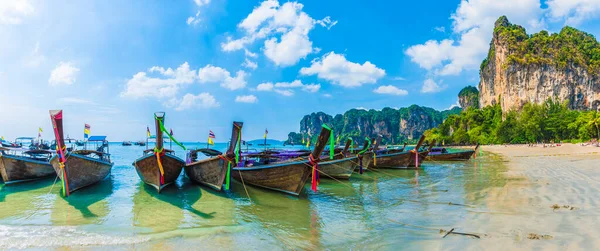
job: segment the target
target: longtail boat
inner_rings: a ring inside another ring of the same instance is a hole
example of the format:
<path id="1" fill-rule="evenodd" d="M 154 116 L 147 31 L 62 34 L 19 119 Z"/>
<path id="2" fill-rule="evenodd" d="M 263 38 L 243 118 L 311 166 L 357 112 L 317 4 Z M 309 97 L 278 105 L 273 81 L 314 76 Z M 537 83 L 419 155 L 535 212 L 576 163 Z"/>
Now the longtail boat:
<path id="1" fill-rule="evenodd" d="M 369 165 L 371 160 L 370 154 L 366 154 L 370 146 L 370 139 L 366 136 L 364 145 L 362 149 L 356 155 L 352 156 L 353 155 L 347 151 L 352 141 L 351 139 L 348 140 L 343 150 L 338 154 L 334 155 L 334 160 L 330 161 L 325 160 L 321 159 L 322 162 L 319 164 L 319 168 L 323 174 L 323 178 L 345 179 L 349 179 L 354 172 L 357 167 L 359 168 L 359 173 L 362 174 L 364 167 Z"/>
<path id="2" fill-rule="evenodd" d="M 449 151 L 445 148 L 432 148 L 427 157 L 428 160 L 439 161 L 461 161 L 468 160 L 473 156 L 474 156 L 479 147 L 478 143 L 475 148 L 472 150 L 464 150 L 448 152 Z"/>
<path id="3" fill-rule="evenodd" d="M 319 165 L 319 171 L 324 175 L 320 176 L 324 178 L 341 179 L 349 179 L 353 172 L 358 162 L 358 156 L 351 156 L 348 150 L 351 143 L 352 145 L 352 139 L 348 139 L 343 149 L 337 154 L 329 156 L 321 156 L 321 162 Z"/>
<path id="4" fill-rule="evenodd" d="M 0 174 L 5 184 L 7 184 L 33 180 L 50 176 L 56 174 L 50 162 L 52 156 L 52 152 L 47 150 L 41 150 L 37 149 L 24 151 L 21 149 L 15 149 L 0 147 Z"/>
<path id="5" fill-rule="evenodd" d="M 106 136 L 91 136 L 86 143 L 83 150 L 72 150 L 68 151 L 64 141 L 63 126 L 63 115 L 62 110 L 51 110 L 50 115 L 53 125 L 57 148 L 57 153 L 50 161 L 56 173 L 62 182 L 63 192 L 63 196 L 67 196 L 78 189 L 91 185 L 100 181 L 107 177 L 110 173 L 113 165 L 111 161 Z M 88 143 L 93 143 L 96 148 L 92 150 L 85 149 Z"/>
<path id="6" fill-rule="evenodd" d="M 212 149 L 200 149 L 190 150 L 186 161 L 185 172 L 189 179 L 195 182 L 209 187 L 220 192 L 223 187 L 223 183 L 226 182 L 225 189 L 229 191 L 231 172 L 231 168 L 236 166 L 238 161 L 236 151 L 239 151 L 239 143 L 241 139 L 241 130 L 243 126 L 243 122 L 233 122 L 231 141 L 228 149 L 224 155 L 217 151 Z M 197 155 L 199 152 L 211 157 L 207 159 L 196 161 Z"/>
<path id="7" fill-rule="evenodd" d="M 167 134 L 170 139 L 185 150 L 185 147 L 174 139 L 170 133 L 164 127 L 165 112 L 156 112 L 154 115 L 155 119 L 156 133 L 156 143 L 154 149 L 147 149 L 143 151 L 143 156 L 134 161 L 132 165 L 134 166 L 139 176 L 143 182 L 155 188 L 159 193 L 165 187 L 173 183 L 179 176 L 185 164 L 183 160 L 175 156 L 174 151 L 170 149 L 165 149 L 163 145 L 163 133 Z"/>
<path id="8" fill-rule="evenodd" d="M 301 193 L 304 186 L 313 172 L 312 190 L 316 192 L 318 181 L 318 163 L 321 158 L 313 156 L 320 156 L 327 142 L 330 138 L 331 129 L 324 124 L 316 144 L 312 152 L 307 159 L 289 161 L 264 165 L 245 167 L 239 167 L 233 168 L 233 177 L 244 184 L 248 184 L 289 194 L 297 196 Z"/>
<path id="9" fill-rule="evenodd" d="M 410 159 L 409 161 L 409 165 L 408 167 L 418 168 L 426 159 L 426 158 L 431 150 L 436 141 L 435 138 L 429 145 L 427 149 L 423 149 L 423 147 L 417 148 L 411 150 L 412 154 Z M 422 140 L 425 137 L 421 137 Z"/>
<path id="10" fill-rule="evenodd" d="M 381 151 L 373 149 L 375 153 L 372 164 L 368 168 L 383 168 L 402 169 L 406 169 L 410 167 L 414 167 L 415 163 L 415 156 L 418 155 L 418 150 L 405 151 L 388 153 L 389 152 L 385 150 Z M 424 134 L 418 142 L 415 149 L 419 149 L 425 138 Z M 418 159 L 422 161 L 421 154 Z"/>

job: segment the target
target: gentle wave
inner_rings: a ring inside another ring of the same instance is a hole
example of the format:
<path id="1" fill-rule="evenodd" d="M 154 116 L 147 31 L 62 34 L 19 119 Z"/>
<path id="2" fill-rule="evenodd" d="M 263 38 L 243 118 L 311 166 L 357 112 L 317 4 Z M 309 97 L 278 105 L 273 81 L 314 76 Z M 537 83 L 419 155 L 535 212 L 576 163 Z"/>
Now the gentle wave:
<path id="1" fill-rule="evenodd" d="M 141 236 L 115 236 L 88 232 L 77 227 L 71 226 L 14 226 L 0 225 L 0 249 L 18 249 L 33 248 L 50 247 L 73 246 L 89 246 L 112 245 L 124 245 L 142 243 L 151 239 L 149 237 Z"/>

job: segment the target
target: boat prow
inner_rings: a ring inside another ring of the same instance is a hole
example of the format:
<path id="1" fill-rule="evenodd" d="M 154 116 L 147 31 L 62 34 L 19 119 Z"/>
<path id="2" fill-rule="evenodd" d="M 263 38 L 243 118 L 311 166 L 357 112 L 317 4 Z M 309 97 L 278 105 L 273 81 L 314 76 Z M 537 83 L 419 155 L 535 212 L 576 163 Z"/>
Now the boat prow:
<path id="1" fill-rule="evenodd" d="M 207 186 L 217 191 L 221 191 L 226 180 L 228 169 L 237 166 L 235 149 L 238 148 L 241 141 L 241 131 L 243 126 L 243 122 L 233 122 L 231 141 L 227 151 L 224 156 L 219 152 L 212 149 L 207 149 L 191 150 L 189 154 L 190 158 L 195 158 L 199 152 L 210 155 L 218 154 L 210 158 L 190 163 L 185 166 L 185 172 L 188 177 L 191 180 L 199 184 Z"/>
<path id="2" fill-rule="evenodd" d="M 318 156 L 320 156 L 330 136 L 331 129 L 323 124 L 323 128 L 319 136 L 316 144 L 311 155 L 318 157 L 316 159 L 310 158 L 298 161 L 293 161 L 270 164 L 247 167 L 239 167 L 233 168 L 232 176 L 244 184 L 249 184 L 260 187 L 293 195 L 298 196 L 311 175 L 313 169 L 313 165 L 317 164 L 319 160 Z M 318 181 L 312 184 L 315 191 Z"/>
<path id="3" fill-rule="evenodd" d="M 110 174 L 113 163 L 73 153 L 68 153 L 66 159 L 65 166 L 61 169 L 57 154 L 50 161 L 54 170 L 59 177 L 64 181 L 63 170 L 66 174 L 66 177 L 68 181 L 68 194 L 82 188 L 96 183 L 104 179 Z"/>
<path id="4" fill-rule="evenodd" d="M 137 159 L 133 164 L 139 176 L 143 182 L 155 188 L 160 193 L 162 189 L 171 184 L 177 179 L 181 172 L 185 163 L 183 160 L 171 154 L 168 153 L 160 157 L 164 173 L 162 181 L 161 177 L 158 160 L 155 154 L 147 154 Z"/>

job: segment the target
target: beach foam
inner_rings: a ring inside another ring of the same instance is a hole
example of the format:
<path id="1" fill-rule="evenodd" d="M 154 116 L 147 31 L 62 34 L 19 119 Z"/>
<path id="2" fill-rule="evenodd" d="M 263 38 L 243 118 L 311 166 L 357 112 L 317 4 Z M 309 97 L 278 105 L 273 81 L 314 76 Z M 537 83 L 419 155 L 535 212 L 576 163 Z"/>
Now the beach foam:
<path id="1" fill-rule="evenodd" d="M 126 245 L 146 242 L 150 238 L 142 236 L 117 236 L 102 234 L 88 232 L 77 227 L 69 226 L 14 226 L 0 225 L 0 249 L 17 249 L 32 248 L 74 246 L 79 246 Z"/>

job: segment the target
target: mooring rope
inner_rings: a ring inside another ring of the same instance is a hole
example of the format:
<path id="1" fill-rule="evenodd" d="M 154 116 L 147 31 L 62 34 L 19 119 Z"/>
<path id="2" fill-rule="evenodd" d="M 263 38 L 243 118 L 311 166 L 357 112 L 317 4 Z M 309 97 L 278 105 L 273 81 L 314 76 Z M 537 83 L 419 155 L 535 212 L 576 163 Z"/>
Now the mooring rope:
<path id="1" fill-rule="evenodd" d="M 52 191 L 59 177 L 59 175 L 62 176 L 64 171 L 64 168 L 59 168 L 59 169 L 61 172 L 61 174 L 57 174 L 53 183 L 50 189 L 46 194 L 47 195 L 49 195 Z M 41 205 L 38 205 L 32 213 L 23 219 L 24 220 L 26 220 L 37 213 L 41 207 Z M 67 162 L 71 155 L 70 153 L 66 156 L 65 163 Z"/>

